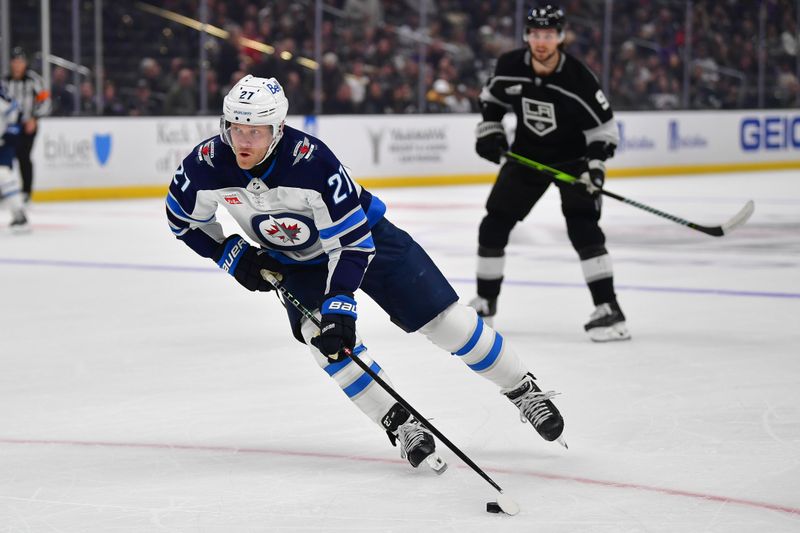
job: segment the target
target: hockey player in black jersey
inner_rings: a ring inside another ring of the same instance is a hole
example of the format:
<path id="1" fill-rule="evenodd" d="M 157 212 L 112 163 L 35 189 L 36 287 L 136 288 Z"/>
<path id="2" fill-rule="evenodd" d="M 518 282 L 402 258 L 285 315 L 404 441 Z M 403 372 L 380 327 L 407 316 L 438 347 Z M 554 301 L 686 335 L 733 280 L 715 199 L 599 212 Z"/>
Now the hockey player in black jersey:
<path id="1" fill-rule="evenodd" d="M 584 327 L 593 341 L 629 340 L 630 336 L 614 290 L 612 265 L 599 224 L 602 197 L 598 194 L 605 180 L 605 161 L 613 156 L 619 137 L 611 108 L 595 77 L 583 63 L 561 49 L 564 36 L 565 15 L 561 8 L 549 4 L 529 10 L 526 22 L 526 47 L 511 51 L 499 57 L 494 74 L 487 82 L 480 95 L 482 119 L 477 128 L 476 152 L 482 157 L 499 164 L 510 147 L 501 120 L 508 111 L 516 113 L 517 125 L 511 151 L 580 177 L 578 185 L 555 182 L 559 190 L 569 238 L 579 257 L 584 275 L 596 308 Z M 504 272 L 505 252 L 511 230 L 517 222 L 524 219 L 552 182 L 547 175 L 509 161 L 503 163 L 486 204 L 487 213 L 480 224 L 477 277 L 477 295 L 470 303 L 482 317 L 489 318 L 495 315 Z"/>
<path id="2" fill-rule="evenodd" d="M 386 373 L 371 356 L 356 327 L 357 312 L 356 291 L 360 289 L 378 303 L 396 325 L 408 332 L 420 331 L 434 344 L 460 358 L 470 369 L 494 383 L 546 441 L 560 440 L 564 423 L 551 398 L 554 393 L 542 391 L 525 364 L 505 340 L 468 307 L 459 303 L 456 292 L 423 249 L 408 234 L 385 219 L 385 204 L 353 180 L 333 152 L 319 139 L 285 125 L 289 102 L 278 80 L 245 76 L 225 96 L 219 135 L 202 142 L 184 159 L 172 179 L 166 203 L 168 221 L 173 234 L 201 256 L 211 259 L 250 291 L 268 291 L 274 288 L 259 275 L 262 268 L 282 276 L 282 283 L 306 308 L 314 310 L 322 325 L 318 328 L 292 305 L 286 307 L 294 338 L 307 345 L 316 361 L 361 411 L 387 432 L 392 443 L 399 441 L 403 455 L 415 468 L 424 460 L 439 471 L 444 465 L 435 454 L 434 436 L 343 352 L 345 347 L 389 383 Z M 226 234 L 214 216 L 220 205 L 230 213 L 245 236 Z"/>

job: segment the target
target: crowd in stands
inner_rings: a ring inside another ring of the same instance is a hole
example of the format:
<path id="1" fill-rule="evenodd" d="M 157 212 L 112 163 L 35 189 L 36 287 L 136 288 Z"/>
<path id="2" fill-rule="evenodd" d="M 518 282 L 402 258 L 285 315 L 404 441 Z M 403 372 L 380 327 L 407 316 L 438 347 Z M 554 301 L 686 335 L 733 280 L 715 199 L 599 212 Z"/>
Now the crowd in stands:
<path id="1" fill-rule="evenodd" d="M 502 52 L 524 45 L 517 31 L 517 2 L 513 0 L 326 0 L 321 34 L 322 114 L 370 113 L 475 112 L 481 86 L 491 74 L 495 60 Z M 765 80 L 762 100 L 765 107 L 800 107 L 796 0 L 763 0 L 766 17 L 764 50 L 759 42 L 759 3 L 730 0 L 695 0 L 690 14 L 685 0 L 616 0 L 613 4 L 610 60 L 607 71 L 609 99 L 616 110 L 725 109 L 759 106 L 759 57 L 763 58 Z M 228 39 L 208 37 L 208 66 L 204 80 L 199 80 L 197 31 L 136 7 L 136 3 L 104 3 L 106 69 L 103 90 L 103 115 L 195 115 L 201 112 L 199 83 L 206 83 L 208 114 L 218 114 L 224 94 L 245 72 L 279 79 L 290 98 L 292 115 L 314 112 L 314 71 L 297 59 L 314 57 L 314 0 L 209 0 L 208 22 L 229 32 Z M 604 0 L 562 0 L 569 21 L 564 44 L 603 80 Z M 75 88 L 72 73 L 59 66 L 52 69 L 53 114 L 96 114 L 93 80 L 85 79 Z M 158 6 L 199 20 L 199 0 L 163 0 Z M 271 54 L 241 44 L 242 37 L 275 47 Z M 87 40 L 85 64 L 91 66 L 92 46 Z M 74 110 L 75 90 L 81 95 L 78 113 Z M 692 18 L 691 35 L 686 29 L 687 14 Z M 421 17 L 427 22 L 425 32 L 420 31 Z M 684 73 L 691 75 L 684 93 Z M 420 65 L 425 68 L 420 88 Z"/>

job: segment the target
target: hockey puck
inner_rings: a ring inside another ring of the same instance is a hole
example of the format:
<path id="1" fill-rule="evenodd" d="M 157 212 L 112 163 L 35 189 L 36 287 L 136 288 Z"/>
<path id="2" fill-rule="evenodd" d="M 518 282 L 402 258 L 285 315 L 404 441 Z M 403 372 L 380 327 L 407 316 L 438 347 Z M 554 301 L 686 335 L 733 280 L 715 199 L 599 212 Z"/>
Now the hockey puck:
<path id="1" fill-rule="evenodd" d="M 502 511 L 500 505 L 496 502 L 491 501 L 486 503 L 486 511 L 490 513 L 501 513 Z"/>

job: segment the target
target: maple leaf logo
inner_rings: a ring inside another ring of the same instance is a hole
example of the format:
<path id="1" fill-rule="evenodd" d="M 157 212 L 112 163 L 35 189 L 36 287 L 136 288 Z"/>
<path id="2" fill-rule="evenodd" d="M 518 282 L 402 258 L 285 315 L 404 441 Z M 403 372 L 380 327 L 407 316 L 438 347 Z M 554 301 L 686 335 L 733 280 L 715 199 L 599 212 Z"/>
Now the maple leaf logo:
<path id="1" fill-rule="evenodd" d="M 298 235 L 301 230 L 296 223 L 287 226 L 285 223 L 281 223 L 277 224 L 273 223 L 271 228 L 267 229 L 267 233 L 271 236 L 275 236 L 283 242 L 289 242 L 293 243 L 298 239 Z"/>

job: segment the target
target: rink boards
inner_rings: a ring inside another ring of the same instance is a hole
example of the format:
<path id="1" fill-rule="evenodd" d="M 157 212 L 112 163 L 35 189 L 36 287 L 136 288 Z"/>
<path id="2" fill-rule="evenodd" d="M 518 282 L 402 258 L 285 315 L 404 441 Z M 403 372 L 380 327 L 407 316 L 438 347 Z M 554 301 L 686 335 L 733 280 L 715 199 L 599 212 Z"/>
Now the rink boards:
<path id="1" fill-rule="evenodd" d="M 32 152 L 36 173 L 35 200 L 147 197 L 162 195 L 178 163 L 201 141 L 218 133 L 218 117 L 113 117 L 91 118 L 44 118 Z M 800 168 L 800 110 L 769 110 L 765 111 L 675 112 L 617 113 L 620 141 L 616 156 L 609 165 L 610 177 Z M 346 116 L 290 116 L 286 123 L 322 138 L 361 183 L 371 187 L 485 183 L 493 181 L 498 167 L 479 158 L 474 151 L 474 130 L 480 115 L 395 115 L 373 116 L 352 115 Z M 506 127 L 511 133 L 516 125 L 511 115 Z"/>

